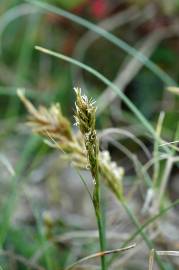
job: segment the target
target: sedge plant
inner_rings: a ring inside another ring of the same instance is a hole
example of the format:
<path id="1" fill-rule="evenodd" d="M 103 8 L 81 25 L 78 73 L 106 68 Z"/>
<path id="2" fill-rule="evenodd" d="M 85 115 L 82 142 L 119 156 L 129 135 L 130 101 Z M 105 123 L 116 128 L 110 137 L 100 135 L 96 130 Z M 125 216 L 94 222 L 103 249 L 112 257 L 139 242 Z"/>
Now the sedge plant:
<path id="1" fill-rule="evenodd" d="M 104 182 L 118 197 L 122 198 L 122 180 L 124 172 L 123 168 L 118 166 L 115 162 L 111 161 L 110 155 L 108 151 L 99 151 L 99 144 L 97 136 L 95 124 L 96 120 L 96 108 L 94 105 L 94 101 L 81 94 L 81 88 L 75 88 L 76 98 L 75 106 L 76 105 L 75 117 L 76 124 L 81 132 L 76 134 L 72 131 L 72 127 L 68 119 L 63 115 L 59 104 L 54 104 L 48 109 L 41 105 L 37 110 L 30 101 L 25 96 L 23 90 L 19 89 L 18 91 L 18 95 L 30 114 L 29 115 L 27 124 L 32 128 L 33 133 L 38 134 L 43 137 L 45 142 L 50 146 L 61 150 L 63 159 L 69 160 L 73 167 L 90 170 L 93 180 L 94 185 L 92 199 L 93 203 L 98 227 L 99 235 L 100 248 L 102 252 L 105 251 L 105 229 L 103 223 L 100 194 L 100 176 L 104 181 Z M 106 265 L 105 256 L 101 256 L 101 269 L 106 270 Z"/>
<path id="2" fill-rule="evenodd" d="M 92 199 L 95 211 L 96 218 L 98 226 L 100 245 L 101 252 L 105 250 L 105 232 L 103 224 L 102 214 L 100 202 L 100 192 L 99 169 L 99 145 L 96 133 L 95 123 L 96 121 L 96 108 L 93 100 L 87 98 L 87 96 L 81 94 L 81 88 L 75 88 L 76 98 L 76 111 L 75 116 L 76 124 L 79 128 L 84 139 L 85 146 L 87 159 L 93 180 L 94 186 Z M 101 256 L 101 266 L 102 270 L 106 270 L 106 265 L 105 256 Z"/>
<path id="3" fill-rule="evenodd" d="M 93 180 L 94 186 L 92 199 L 95 211 L 98 227 L 101 252 L 105 250 L 105 232 L 102 220 L 102 214 L 100 202 L 100 178 L 102 178 L 104 182 L 113 193 L 125 210 L 131 220 L 138 230 L 140 230 L 140 223 L 129 207 L 123 192 L 123 186 L 122 181 L 124 172 L 124 168 L 118 167 L 116 163 L 112 161 L 108 151 L 99 151 L 99 144 L 96 132 L 95 121 L 96 123 L 96 108 L 93 100 L 89 99 L 84 95 L 82 95 L 80 88 L 75 88 L 76 98 L 75 106 L 76 105 L 75 117 L 76 123 L 80 131 L 80 133 L 75 134 L 68 119 L 63 115 L 59 104 L 54 104 L 48 109 L 42 106 L 40 106 L 37 110 L 25 96 L 22 90 L 18 90 L 18 95 L 26 107 L 30 114 L 28 123 L 31 127 L 34 133 L 38 134 L 44 137 L 46 143 L 53 147 L 60 149 L 63 153 L 64 158 L 71 162 L 71 164 L 77 168 L 86 169 L 90 170 Z M 146 243 L 149 249 L 154 248 L 153 244 L 144 231 L 140 231 L 141 236 Z M 101 256 L 101 268 L 105 270 L 106 268 L 105 256 Z M 165 269 L 165 268 L 159 257 L 156 257 L 160 269 Z"/>

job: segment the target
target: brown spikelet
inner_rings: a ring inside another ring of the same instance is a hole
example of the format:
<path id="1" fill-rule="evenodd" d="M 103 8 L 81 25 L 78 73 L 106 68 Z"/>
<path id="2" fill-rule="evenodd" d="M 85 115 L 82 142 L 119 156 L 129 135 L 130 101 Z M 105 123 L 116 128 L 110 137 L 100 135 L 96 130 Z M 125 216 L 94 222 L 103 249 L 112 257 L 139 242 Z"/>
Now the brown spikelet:
<path id="1" fill-rule="evenodd" d="M 60 149 L 63 153 L 63 157 L 68 160 L 72 162 L 77 167 L 86 169 L 87 165 L 87 161 L 84 149 L 84 143 L 82 138 L 77 135 L 73 135 L 71 125 L 67 118 L 62 115 L 61 109 L 59 104 L 53 104 L 48 110 L 45 106 L 40 106 L 37 110 L 33 105 L 25 96 L 24 91 L 18 89 L 17 93 L 23 103 L 27 109 L 29 113 L 28 120 L 27 124 L 32 128 L 33 133 L 39 134 L 45 138 L 45 142 L 52 147 Z"/>
<path id="2" fill-rule="evenodd" d="M 53 105 L 48 109 L 43 106 L 39 106 L 38 110 L 33 106 L 31 102 L 26 98 L 22 90 L 18 90 L 18 95 L 26 107 L 29 113 L 28 121 L 28 125 L 31 127 L 33 132 L 44 136 L 47 137 L 48 133 L 54 140 L 58 141 L 62 141 L 66 139 L 71 140 L 72 140 L 71 125 L 67 118 L 64 117 L 61 111 L 60 105 L 58 103 Z"/>

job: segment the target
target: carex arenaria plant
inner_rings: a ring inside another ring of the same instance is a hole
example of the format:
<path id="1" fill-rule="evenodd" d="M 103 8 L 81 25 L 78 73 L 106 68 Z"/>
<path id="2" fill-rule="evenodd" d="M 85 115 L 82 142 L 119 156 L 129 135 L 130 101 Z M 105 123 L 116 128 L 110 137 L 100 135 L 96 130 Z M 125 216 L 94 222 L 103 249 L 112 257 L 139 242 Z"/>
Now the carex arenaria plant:
<path id="1" fill-rule="evenodd" d="M 154 248 L 153 243 L 144 231 L 141 229 L 140 222 L 129 207 L 125 197 L 123 194 L 123 186 L 122 182 L 124 170 L 111 160 L 111 157 L 108 151 L 100 151 L 95 125 L 96 121 L 96 109 L 94 101 L 81 94 L 81 90 L 79 88 L 75 88 L 76 96 L 76 110 L 75 114 L 76 124 L 79 127 L 80 133 L 74 133 L 70 122 L 63 114 L 59 104 L 52 104 L 49 109 L 43 106 L 39 106 L 37 110 L 30 101 L 24 96 L 24 91 L 18 89 L 18 95 L 26 107 L 29 113 L 28 121 L 27 124 L 31 127 L 33 132 L 42 136 L 49 145 L 62 151 L 62 156 L 73 164 L 77 168 L 86 169 L 90 170 L 94 181 L 93 198 L 93 202 L 98 226 L 101 251 L 105 250 L 105 232 L 102 219 L 102 214 L 100 202 L 100 180 L 102 179 L 104 182 L 110 189 L 121 203 L 131 220 L 135 225 L 149 248 Z M 106 270 L 105 256 L 101 256 L 101 269 Z M 160 259 L 160 257 L 156 256 L 157 263 L 161 270 L 165 269 Z"/>
<path id="2" fill-rule="evenodd" d="M 76 103 L 75 101 L 76 109 L 75 116 L 76 124 L 79 128 L 83 136 L 85 144 L 86 152 L 92 177 L 93 177 L 94 186 L 93 193 L 93 203 L 95 211 L 98 226 L 100 245 L 101 251 L 105 251 L 105 230 L 103 224 L 102 214 L 100 202 L 100 190 L 99 171 L 99 167 L 98 163 L 99 159 L 99 145 L 96 133 L 96 129 L 95 125 L 96 121 L 96 108 L 94 105 L 94 101 L 86 96 L 81 94 L 81 88 L 74 88 L 76 95 Z M 106 263 L 105 256 L 101 256 L 101 266 L 102 270 L 106 270 Z"/>
<path id="3" fill-rule="evenodd" d="M 69 161 L 77 168 L 90 170 L 93 180 L 94 185 L 93 192 L 93 202 L 98 226 L 101 252 L 105 250 L 105 232 L 102 219 L 102 213 L 100 203 L 100 177 L 104 182 L 117 197 L 122 200 L 123 196 L 122 180 L 124 171 L 122 167 L 118 167 L 116 163 L 112 161 L 108 151 L 99 151 L 99 143 L 96 130 L 96 111 L 97 109 L 93 100 L 82 94 L 80 88 L 75 88 L 76 97 L 75 108 L 76 106 L 75 115 L 75 120 L 80 132 L 76 133 L 73 131 L 72 126 L 68 119 L 63 114 L 61 110 L 60 104 L 52 104 L 48 110 L 45 106 L 40 106 L 36 109 L 30 101 L 26 98 L 23 90 L 18 90 L 18 95 L 30 114 L 29 115 L 27 123 L 31 128 L 34 133 L 41 135 L 49 146 L 62 150 L 62 156 Z M 106 270 L 105 256 L 101 256 L 101 264 L 102 270 Z"/>

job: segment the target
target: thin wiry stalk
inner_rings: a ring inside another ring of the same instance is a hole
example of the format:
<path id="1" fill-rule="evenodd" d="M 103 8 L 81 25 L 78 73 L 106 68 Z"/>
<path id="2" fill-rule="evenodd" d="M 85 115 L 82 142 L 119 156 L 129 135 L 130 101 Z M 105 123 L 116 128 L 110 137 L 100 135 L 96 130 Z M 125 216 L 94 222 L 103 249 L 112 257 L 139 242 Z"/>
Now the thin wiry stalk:
<path id="1" fill-rule="evenodd" d="M 150 253 L 149 260 L 149 270 L 152 270 L 153 269 L 154 257 L 155 251 L 153 248 Z"/>
<path id="2" fill-rule="evenodd" d="M 161 207 L 162 202 L 165 192 L 167 185 L 171 172 L 173 165 L 173 160 L 171 156 L 169 156 L 166 162 L 164 171 L 162 177 L 160 186 L 158 192 L 158 196 L 156 195 L 157 199 L 156 197 L 156 204 L 154 208 L 154 209 L 157 208 Z"/>
<path id="3" fill-rule="evenodd" d="M 100 246 L 101 252 L 104 252 L 105 248 L 105 229 L 103 224 L 100 194 L 99 168 L 98 160 L 99 158 L 99 145 L 98 140 L 96 134 L 95 124 L 96 120 L 96 108 L 93 101 L 88 99 L 86 96 L 81 96 L 81 89 L 75 87 L 76 97 L 76 111 L 75 116 L 76 124 L 79 128 L 81 132 L 84 137 L 85 146 L 86 150 L 91 173 L 94 181 L 93 198 L 93 202 L 97 223 L 99 232 L 99 236 Z M 105 256 L 101 256 L 101 266 L 102 270 L 106 270 L 107 269 Z"/>
<path id="4" fill-rule="evenodd" d="M 100 201 L 101 201 L 100 196 L 100 186 L 99 179 L 100 178 L 96 177 L 96 182 L 94 187 L 93 196 L 93 203 L 95 211 L 97 222 L 99 232 L 99 236 L 100 246 L 101 251 L 104 251 L 106 246 L 105 229 L 103 222 L 101 206 Z M 107 268 L 106 260 L 105 256 L 101 256 L 101 264 L 102 270 L 106 270 Z"/>
<path id="5" fill-rule="evenodd" d="M 165 168 L 162 179 L 159 192 L 158 203 L 158 207 L 161 207 L 162 205 L 162 201 L 166 190 L 167 184 L 168 183 L 172 168 L 174 163 L 178 161 L 178 156 L 175 156 L 176 149 L 175 151 L 173 148 L 171 155 L 167 157 L 167 160 Z M 175 141 L 178 138 L 179 126 L 178 124 L 176 130 L 174 138 Z"/>
<path id="6" fill-rule="evenodd" d="M 153 249 L 152 249 L 150 253 L 149 260 L 149 270 L 153 270 L 154 259 L 155 255 L 164 256 L 177 256 L 178 258 L 179 254 L 179 251 L 157 251 Z"/>
<path id="7" fill-rule="evenodd" d="M 155 160 L 155 162 L 153 164 L 153 175 L 152 180 L 153 178 L 152 185 L 149 189 L 148 189 L 144 204 L 143 211 L 143 213 L 147 212 L 150 210 L 152 210 L 153 212 L 155 201 L 155 195 L 157 187 L 157 183 L 160 171 L 160 159 L 159 144 L 157 140 L 155 140 L 154 143 L 153 157 Z M 165 115 L 166 114 L 162 111 L 159 115 L 158 122 L 157 120 L 156 132 L 160 138 L 161 135 L 162 127 Z"/>
<path id="8" fill-rule="evenodd" d="M 141 140 L 131 132 L 127 130 L 120 128 L 107 128 L 100 132 L 99 137 L 101 139 L 105 138 L 107 136 L 111 137 L 110 136 L 112 135 L 117 136 L 115 135 L 120 136 L 120 135 L 125 136 L 125 138 L 127 137 L 132 140 L 137 144 L 139 145 L 137 146 L 140 146 L 147 158 L 151 158 L 151 155 L 148 149 L 142 141 L 143 140 Z"/>
<path id="9" fill-rule="evenodd" d="M 79 260 L 67 267 L 65 270 L 69 270 L 73 268 L 77 265 L 87 261 L 88 260 L 100 257 L 104 257 L 104 256 L 116 253 L 121 253 L 125 251 L 129 251 L 128 250 L 133 248 L 137 245 L 134 244 L 132 245 L 130 245 L 130 246 L 118 249 L 110 250 L 102 252 L 100 252 L 90 255 Z"/>
<path id="10" fill-rule="evenodd" d="M 14 169 L 11 163 L 5 155 L 0 153 L 0 161 L 4 166 L 7 170 L 11 176 L 15 176 L 15 174 L 16 174 Z"/>
<path id="11" fill-rule="evenodd" d="M 179 254 L 179 251 L 156 251 L 157 254 L 161 256 L 177 256 L 178 258 Z"/>
<path id="12" fill-rule="evenodd" d="M 156 188 L 156 186 L 159 174 L 160 167 L 159 156 L 160 158 L 159 151 L 159 145 L 157 140 L 155 140 L 154 145 L 154 153 L 153 155 L 155 159 L 156 157 L 156 162 L 154 163 L 153 180 L 153 187 Z M 164 120 L 165 115 L 166 114 L 162 111 L 159 116 L 158 122 L 157 123 L 156 132 L 160 138 L 161 134 L 162 128 Z"/>

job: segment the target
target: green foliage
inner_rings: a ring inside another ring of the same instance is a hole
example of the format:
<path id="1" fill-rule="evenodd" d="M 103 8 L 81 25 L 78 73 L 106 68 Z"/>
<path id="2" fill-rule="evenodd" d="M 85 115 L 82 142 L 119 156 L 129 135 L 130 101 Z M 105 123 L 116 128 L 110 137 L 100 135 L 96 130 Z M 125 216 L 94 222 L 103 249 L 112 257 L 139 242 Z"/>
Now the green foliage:
<path id="1" fill-rule="evenodd" d="M 82 4 L 86 2 L 86 0 L 72 0 L 74 1 L 68 0 L 52 0 L 51 2 L 52 4 L 56 4 L 66 9 L 70 10 L 77 7 Z"/>
<path id="2" fill-rule="evenodd" d="M 16 88 L 25 88 L 27 97 L 35 104 L 42 104 L 49 107 L 52 102 L 60 102 L 62 110 L 73 124 L 74 100 L 73 86 L 82 87 L 89 97 L 97 99 L 108 88 L 110 95 L 115 95 L 115 100 L 106 107 L 102 114 L 97 115 L 97 127 L 107 128 L 114 127 L 119 131 L 120 135 L 104 133 L 108 140 L 102 143 L 101 147 L 107 147 L 112 156 L 106 160 L 102 154 L 101 158 L 107 172 L 102 176 L 108 180 L 107 186 L 118 199 L 128 217 L 123 214 L 123 210 L 118 211 L 118 205 L 108 201 L 108 189 L 102 189 L 102 204 L 105 199 L 106 207 L 116 211 L 113 217 L 111 213 L 105 217 L 106 229 L 109 234 L 113 231 L 113 225 L 126 227 L 130 216 L 131 223 L 128 227 L 128 239 L 108 241 L 106 249 L 129 244 L 136 239 L 143 239 L 150 248 L 161 246 L 155 240 L 151 240 L 149 227 L 153 229 L 163 222 L 168 222 L 174 227 L 174 220 L 166 214 L 170 210 L 174 216 L 178 201 L 171 203 L 178 194 L 174 184 L 178 168 L 178 144 L 170 141 L 178 141 L 178 113 L 179 99 L 176 93 L 165 90 L 166 86 L 177 86 L 179 71 L 177 38 L 170 38 L 158 44 L 150 60 L 134 47 L 137 42 L 146 38 L 159 27 L 164 28 L 173 23 L 179 7 L 178 1 L 158 1 L 157 15 L 147 20 L 139 14 L 149 1 L 126 1 L 125 7 L 116 7 L 108 16 L 111 20 L 117 11 L 121 15 L 123 8 L 131 8 L 126 2 L 135 2 L 141 8 L 136 10 L 136 19 L 125 26 L 110 32 L 105 30 L 105 19 L 102 27 L 92 23 L 94 18 L 84 19 L 85 15 L 80 13 L 82 6 L 89 7 L 89 0 L 53 0 L 49 1 L 29 0 L 25 2 L 18 0 L 9 1 L 2 0 L 0 6 L 0 113 L 1 123 L 0 140 L 1 148 L 0 159 L 1 163 L 0 214 L 0 243 L 2 251 L 10 251 L 30 262 L 38 257 L 37 264 L 45 269 L 54 270 L 62 269 L 84 257 L 99 250 L 99 242 L 96 237 L 84 235 L 86 228 L 89 232 L 94 226 L 93 220 L 90 224 L 85 223 L 92 210 L 89 204 L 85 213 L 81 212 L 82 197 L 79 191 L 73 186 L 62 191 L 69 179 L 62 183 L 59 169 L 65 165 L 62 161 L 58 161 L 53 150 L 47 148 L 39 137 L 27 138 L 28 129 L 22 125 L 25 112 L 16 95 Z M 118 72 L 122 64 L 133 58 L 137 59 L 144 67 L 123 90 L 112 81 Z M 73 52 L 87 30 L 91 36 L 98 34 L 100 38 L 83 52 L 83 63 L 74 58 Z M 0 253 L 0 270 L 18 269 L 25 270 L 32 267 Z M 29 203 L 26 211 L 31 213 L 31 219 L 14 223 L 14 216 L 23 196 Z M 32 188 L 31 193 L 40 187 L 44 199 L 42 204 L 30 199 L 24 191 L 30 183 Z M 151 188 L 153 196 L 151 212 L 140 212 Z M 48 225 L 43 219 L 43 213 L 45 209 L 59 212 L 57 220 L 53 216 Z M 174 270 L 173 260 L 168 261 L 158 258 L 159 269 Z M 115 179 L 115 168 L 126 167 L 126 173 L 123 183 Z M 91 187 L 80 171 L 80 176 L 92 200 Z M 156 127 L 161 109 L 165 112 L 159 133 Z M 148 157 L 132 138 L 136 139 L 148 148 Z M 10 163 L 17 175 L 10 176 L 7 168 Z M 72 70 L 79 67 L 81 72 L 76 78 Z M 114 255 L 109 260 L 109 268 L 113 270 Z M 33 49 L 38 45 L 50 50 L 39 49 L 46 54 Z M 133 270 L 134 265 L 126 261 L 126 267 Z M 138 269 L 142 269 L 140 259 L 136 263 Z M 163 239 L 166 249 L 170 248 L 164 237 Z M 71 213 L 70 203 L 77 208 Z M 79 16 L 70 13 L 77 9 Z M 76 128 L 72 126 L 72 130 L 76 135 Z M 112 173 L 114 177 L 115 181 L 110 181 Z M 74 186 L 74 175 L 70 176 Z M 113 1 L 108 1 L 111 8 Z M 64 240 L 56 241 L 56 237 Z M 44 187 L 48 190 L 43 194 Z M 152 185 L 155 179 L 157 185 Z M 169 244 L 177 245 L 174 241 Z M 174 191 L 170 191 L 173 184 Z M 97 103 L 99 110 L 101 104 Z M 58 202 L 54 203 L 56 197 Z"/>

